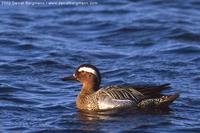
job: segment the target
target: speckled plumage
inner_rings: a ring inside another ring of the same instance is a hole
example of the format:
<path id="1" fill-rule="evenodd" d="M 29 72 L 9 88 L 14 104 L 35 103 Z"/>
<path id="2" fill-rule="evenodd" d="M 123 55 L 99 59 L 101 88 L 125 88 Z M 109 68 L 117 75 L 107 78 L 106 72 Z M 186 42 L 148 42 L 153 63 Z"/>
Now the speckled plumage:
<path id="1" fill-rule="evenodd" d="M 78 96 L 78 101 L 79 99 L 82 101 L 78 107 L 84 110 L 107 110 L 117 108 L 133 107 L 143 108 L 147 108 L 161 107 L 168 106 L 178 95 L 179 94 L 174 94 L 172 98 L 174 99 L 170 99 L 169 96 L 165 96 L 160 94 L 161 90 L 169 88 L 169 86 L 167 85 L 161 85 L 159 86 L 110 86 L 103 88 L 101 88 L 93 94 L 85 96 Z"/>

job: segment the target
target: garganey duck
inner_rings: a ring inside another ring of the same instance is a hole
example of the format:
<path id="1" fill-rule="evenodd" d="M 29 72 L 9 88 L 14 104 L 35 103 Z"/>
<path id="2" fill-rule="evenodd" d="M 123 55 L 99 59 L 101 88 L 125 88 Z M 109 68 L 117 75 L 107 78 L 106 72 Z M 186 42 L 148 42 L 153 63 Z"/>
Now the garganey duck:
<path id="1" fill-rule="evenodd" d="M 77 95 L 76 104 L 77 108 L 81 110 L 106 110 L 122 108 L 127 108 L 132 107 L 145 109 L 148 108 L 159 108 L 168 107 L 170 103 L 171 103 L 179 96 L 178 92 L 171 95 L 164 95 L 160 93 L 163 90 L 168 89 L 170 88 L 169 84 L 159 85 L 128 85 L 110 86 L 103 88 L 99 88 L 100 86 L 101 80 L 101 76 L 98 69 L 94 66 L 89 64 L 82 64 L 76 69 L 75 73 L 71 76 L 62 78 L 63 81 L 72 80 L 76 80 L 81 82 L 82 84 L 82 88 L 78 96 Z"/>

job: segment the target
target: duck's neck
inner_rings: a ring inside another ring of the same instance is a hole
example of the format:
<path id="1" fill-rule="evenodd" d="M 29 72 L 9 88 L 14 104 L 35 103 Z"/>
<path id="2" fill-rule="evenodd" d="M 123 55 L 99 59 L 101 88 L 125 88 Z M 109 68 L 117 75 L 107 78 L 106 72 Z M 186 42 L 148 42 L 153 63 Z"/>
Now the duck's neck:
<path id="1" fill-rule="evenodd" d="M 93 81 L 88 81 L 81 84 L 83 84 L 82 88 L 80 92 L 80 95 L 83 96 L 92 94 L 98 90 L 99 88 L 99 83 L 95 81 L 91 80 Z"/>

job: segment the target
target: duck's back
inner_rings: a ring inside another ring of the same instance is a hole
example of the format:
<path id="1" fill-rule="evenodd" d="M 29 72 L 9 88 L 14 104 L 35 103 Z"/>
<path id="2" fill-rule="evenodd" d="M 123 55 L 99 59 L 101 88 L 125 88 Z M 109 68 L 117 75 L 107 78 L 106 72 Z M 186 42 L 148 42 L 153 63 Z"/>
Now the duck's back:
<path id="1" fill-rule="evenodd" d="M 96 94 L 97 94 L 98 100 L 97 105 L 98 103 L 98 108 L 101 110 L 107 110 L 117 108 L 135 107 L 140 99 L 143 95 L 139 92 L 133 89 L 123 88 L 120 87 L 122 86 L 108 86 L 110 87 L 103 88 L 99 90 Z"/>
<path id="2" fill-rule="evenodd" d="M 178 94 L 170 95 L 166 96 L 161 94 L 160 92 L 163 90 L 170 88 L 169 84 L 165 84 L 163 85 L 131 85 L 115 86 L 111 86 L 104 88 L 103 88 L 96 92 L 96 94 L 95 94 L 98 99 L 97 101 L 98 107 L 100 110 L 104 110 L 116 108 L 136 107 L 142 107 L 140 108 L 151 107 L 156 107 L 167 106 L 174 100 L 178 97 Z"/>

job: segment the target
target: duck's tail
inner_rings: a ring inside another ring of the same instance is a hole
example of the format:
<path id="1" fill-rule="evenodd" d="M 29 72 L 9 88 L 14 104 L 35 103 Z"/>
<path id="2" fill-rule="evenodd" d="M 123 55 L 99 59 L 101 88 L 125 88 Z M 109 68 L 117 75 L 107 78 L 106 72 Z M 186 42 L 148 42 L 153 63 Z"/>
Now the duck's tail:
<path id="1" fill-rule="evenodd" d="M 178 96 L 179 98 L 179 93 L 174 93 L 176 94 L 168 95 L 162 95 L 161 97 L 149 99 L 145 99 L 140 102 L 139 104 L 138 102 L 138 107 L 143 109 L 148 108 L 163 108 L 168 107 Z"/>

